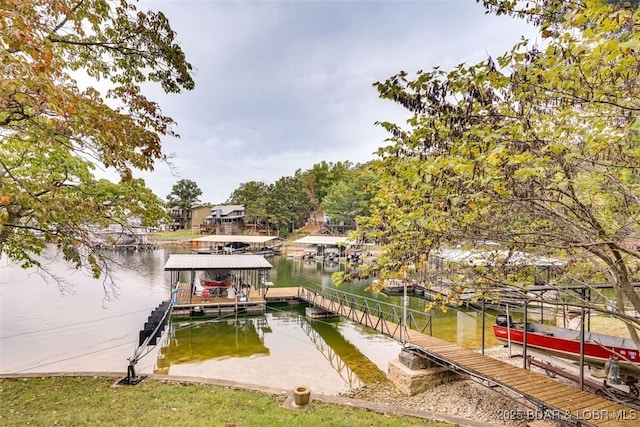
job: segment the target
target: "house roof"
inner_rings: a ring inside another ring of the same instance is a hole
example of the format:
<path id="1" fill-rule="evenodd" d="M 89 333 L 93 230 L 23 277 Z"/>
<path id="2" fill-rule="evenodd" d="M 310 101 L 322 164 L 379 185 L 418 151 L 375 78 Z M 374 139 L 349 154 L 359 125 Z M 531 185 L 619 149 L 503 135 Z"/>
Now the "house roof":
<path id="1" fill-rule="evenodd" d="M 227 216 L 233 212 L 239 210 L 244 211 L 245 207 L 242 205 L 216 205 L 218 206 L 213 206 L 211 209 L 212 214 L 216 215 L 215 214 L 217 210 L 220 210 L 222 216 Z"/>
<path id="2" fill-rule="evenodd" d="M 341 243 L 348 243 L 347 237 L 323 236 L 306 236 L 302 238 L 295 240 L 294 243 L 306 244 L 325 245 L 337 245 Z"/>
<path id="3" fill-rule="evenodd" d="M 164 271 L 182 271 L 222 269 L 227 270 L 268 270 L 273 267 L 262 255 L 216 255 L 194 254 L 171 254 L 164 266 Z"/>
<path id="4" fill-rule="evenodd" d="M 235 242 L 250 243 L 255 243 L 257 244 L 269 242 L 281 238 L 277 236 L 257 236 L 235 235 L 209 235 L 201 237 L 191 240 L 198 242 L 206 242 L 229 243 Z"/>

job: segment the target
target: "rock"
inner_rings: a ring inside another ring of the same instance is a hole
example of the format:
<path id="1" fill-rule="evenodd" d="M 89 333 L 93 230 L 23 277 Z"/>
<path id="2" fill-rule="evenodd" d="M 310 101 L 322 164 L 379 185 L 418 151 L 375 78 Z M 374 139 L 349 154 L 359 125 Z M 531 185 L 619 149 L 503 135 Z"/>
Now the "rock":
<path id="1" fill-rule="evenodd" d="M 424 369 L 428 367 L 431 367 L 431 363 L 426 358 L 411 352 L 410 352 L 403 348 L 399 355 L 399 360 L 402 364 L 410 369 L 415 370 Z"/>
<path id="2" fill-rule="evenodd" d="M 531 409 L 497 392 L 486 387 L 471 379 L 466 379 L 435 386 L 420 393 L 409 396 L 397 389 L 390 383 L 381 383 L 374 386 L 365 386 L 343 394 L 347 397 L 392 405 L 413 410 L 435 413 L 466 419 L 478 423 L 515 427 L 526 427 L 526 417 L 509 417 L 504 414 L 527 414 Z M 487 349 L 484 354 L 515 365 L 521 364 L 523 360 L 510 358 L 507 350 L 500 346 L 493 349 Z"/>

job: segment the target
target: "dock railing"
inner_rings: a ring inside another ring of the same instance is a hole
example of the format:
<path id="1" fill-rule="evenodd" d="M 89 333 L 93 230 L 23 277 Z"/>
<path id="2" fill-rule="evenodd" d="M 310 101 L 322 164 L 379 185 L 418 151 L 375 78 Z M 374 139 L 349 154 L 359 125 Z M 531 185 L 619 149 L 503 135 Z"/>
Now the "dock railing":
<path id="1" fill-rule="evenodd" d="M 406 331 L 401 330 L 403 326 L 408 329 L 412 329 L 424 334 L 428 329 L 428 334 L 432 335 L 432 328 L 431 315 L 423 311 L 401 307 L 390 303 L 379 301 L 375 299 L 353 294 L 336 289 L 311 289 L 303 287 L 298 287 L 298 298 L 350 319 L 395 338 L 401 338 L 406 337 Z"/>

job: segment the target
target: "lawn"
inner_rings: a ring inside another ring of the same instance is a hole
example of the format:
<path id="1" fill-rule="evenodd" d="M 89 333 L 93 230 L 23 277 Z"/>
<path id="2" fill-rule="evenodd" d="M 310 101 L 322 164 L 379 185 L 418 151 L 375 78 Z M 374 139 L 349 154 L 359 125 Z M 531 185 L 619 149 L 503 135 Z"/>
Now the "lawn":
<path id="1" fill-rule="evenodd" d="M 283 406 L 285 398 L 264 393 L 217 386 L 164 381 L 148 379 L 135 386 L 113 386 L 115 379 L 102 377 L 65 377 L 39 378 L 0 379 L 0 426 L 45 425 L 82 426 L 92 425 L 115 426 L 215 426 L 231 427 L 252 426 L 411 426 L 415 425 L 448 426 L 446 423 L 426 421 L 420 418 L 380 413 L 355 407 L 330 404 L 312 400 L 303 410 Z"/>
<path id="2" fill-rule="evenodd" d="M 193 234 L 191 230 L 179 230 L 177 231 L 167 231 L 163 232 L 155 233 L 151 236 L 152 239 L 159 240 L 189 240 L 195 238 L 202 237 L 199 235 Z"/>

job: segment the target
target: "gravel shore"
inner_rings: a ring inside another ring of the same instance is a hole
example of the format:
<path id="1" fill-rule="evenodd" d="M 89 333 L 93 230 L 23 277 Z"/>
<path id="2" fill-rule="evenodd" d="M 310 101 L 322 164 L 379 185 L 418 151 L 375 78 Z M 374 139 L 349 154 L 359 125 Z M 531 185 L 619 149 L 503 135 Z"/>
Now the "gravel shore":
<path id="1" fill-rule="evenodd" d="M 531 414 L 533 410 L 513 400 L 470 379 L 463 379 L 435 387 L 417 395 L 407 396 L 399 391 L 390 383 L 377 384 L 373 386 L 366 386 L 349 392 L 344 395 L 351 398 L 392 405 L 413 410 L 442 414 L 449 416 L 465 419 L 477 424 L 523 427 L 527 425 L 525 418 L 527 413 Z M 497 347 L 484 350 L 486 355 L 520 367 L 522 363 L 522 359 L 518 357 L 514 358 L 509 357 L 508 350 L 502 347 Z"/>

